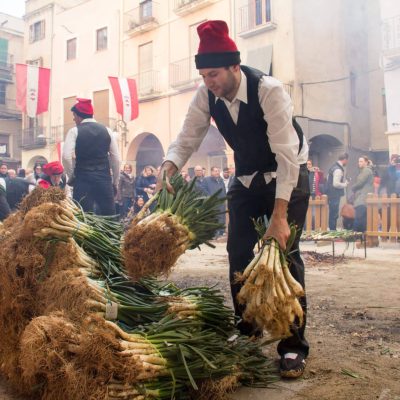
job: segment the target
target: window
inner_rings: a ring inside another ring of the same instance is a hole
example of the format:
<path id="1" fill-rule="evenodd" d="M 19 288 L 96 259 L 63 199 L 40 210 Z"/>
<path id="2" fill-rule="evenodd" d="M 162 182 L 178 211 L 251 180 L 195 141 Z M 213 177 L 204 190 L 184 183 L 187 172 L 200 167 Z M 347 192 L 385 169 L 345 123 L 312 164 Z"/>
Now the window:
<path id="1" fill-rule="evenodd" d="M 254 20 L 255 26 L 261 25 L 266 23 L 271 22 L 271 0 L 254 0 Z"/>
<path id="2" fill-rule="evenodd" d="M 76 48 L 77 40 L 76 38 L 72 38 L 74 39 L 67 40 L 67 60 L 71 60 L 76 59 Z"/>
<path id="3" fill-rule="evenodd" d="M 143 22 L 143 23 L 152 19 L 153 14 L 152 10 L 153 2 L 152 0 L 144 0 L 140 2 L 140 21 Z"/>
<path id="4" fill-rule="evenodd" d="M 29 30 L 29 42 L 32 43 L 41 40 L 45 38 L 45 20 L 42 20 L 30 25 Z"/>
<path id="5" fill-rule="evenodd" d="M 154 75 L 152 70 L 153 68 L 153 44 L 154 43 L 150 42 L 139 46 L 138 51 L 139 49 L 139 93 L 142 95 L 151 94 L 154 88 Z"/>
<path id="6" fill-rule="evenodd" d="M 107 29 L 105 26 L 104 28 L 98 29 L 96 32 L 96 50 L 99 51 L 106 50 L 107 48 Z"/>
<path id="7" fill-rule="evenodd" d="M 4 82 L 0 82 L 0 103 L 1 105 L 5 105 L 6 103 L 6 83 Z"/>
<path id="8" fill-rule="evenodd" d="M 247 4 L 239 8 L 239 33 L 245 32 L 251 30 L 264 26 L 271 22 L 271 0 L 248 0 Z"/>
<path id="9" fill-rule="evenodd" d="M 9 157 L 9 150 L 8 152 L 9 144 L 9 136 L 7 135 L 0 134 L 0 156 L 7 157 Z"/>

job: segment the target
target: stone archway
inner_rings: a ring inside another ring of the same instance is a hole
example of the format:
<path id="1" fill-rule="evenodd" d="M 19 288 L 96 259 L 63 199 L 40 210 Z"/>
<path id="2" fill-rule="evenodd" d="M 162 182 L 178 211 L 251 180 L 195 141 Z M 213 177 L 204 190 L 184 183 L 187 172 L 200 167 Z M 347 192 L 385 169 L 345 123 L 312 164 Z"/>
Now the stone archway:
<path id="1" fill-rule="evenodd" d="M 313 160 L 313 165 L 318 167 L 326 174 L 333 163 L 336 161 L 339 154 L 344 152 L 345 150 L 344 144 L 336 138 L 330 135 L 325 134 L 321 134 L 315 136 L 309 140 L 309 159 Z"/>
<path id="2" fill-rule="evenodd" d="M 137 177 L 142 171 L 145 165 L 151 165 L 157 168 L 162 162 L 165 154 L 161 143 L 157 137 L 151 133 L 145 132 L 138 135 L 131 143 L 128 149 L 126 160 L 134 166 L 134 170 Z"/>
<path id="3" fill-rule="evenodd" d="M 27 169 L 28 168 L 34 169 L 33 168 L 36 164 L 40 164 L 43 165 L 47 163 L 48 163 L 48 161 L 45 157 L 38 155 L 33 157 L 28 161 L 27 165 Z"/>

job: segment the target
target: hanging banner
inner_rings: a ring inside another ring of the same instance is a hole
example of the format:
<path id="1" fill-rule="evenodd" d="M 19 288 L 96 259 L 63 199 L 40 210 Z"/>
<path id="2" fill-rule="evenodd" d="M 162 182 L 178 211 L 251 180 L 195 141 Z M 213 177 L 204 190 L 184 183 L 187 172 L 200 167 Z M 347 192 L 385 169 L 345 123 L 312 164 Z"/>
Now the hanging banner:
<path id="1" fill-rule="evenodd" d="M 32 118 L 48 110 L 50 82 L 50 69 L 24 64 L 16 64 L 16 87 L 17 91 L 16 98 L 16 105 L 22 112 L 27 114 L 31 118 Z"/>
<path id="2" fill-rule="evenodd" d="M 117 111 L 125 122 L 128 122 L 137 118 L 138 117 L 139 109 L 136 81 L 133 79 L 128 78 L 112 77 L 108 77 L 113 91 L 116 104 Z"/>

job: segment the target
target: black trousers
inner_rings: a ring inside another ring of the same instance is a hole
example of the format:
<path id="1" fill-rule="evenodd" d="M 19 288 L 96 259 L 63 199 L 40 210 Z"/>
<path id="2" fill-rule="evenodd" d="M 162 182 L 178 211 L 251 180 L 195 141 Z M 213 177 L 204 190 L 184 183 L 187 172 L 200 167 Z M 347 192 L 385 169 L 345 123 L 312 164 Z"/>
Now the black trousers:
<path id="1" fill-rule="evenodd" d="M 113 189 L 111 176 L 109 171 L 99 170 L 101 171 L 92 171 L 76 172 L 73 188 L 73 199 L 79 202 L 85 212 L 95 212 L 99 215 L 105 215 L 110 216 L 116 214 Z"/>
<path id="2" fill-rule="evenodd" d="M 235 179 L 228 193 L 229 224 L 227 250 L 229 255 L 231 292 L 236 316 L 241 318 L 244 308 L 237 303 L 236 297 L 242 285 L 234 282 L 235 274 L 244 270 L 254 256 L 253 250 L 258 238 L 252 220 L 265 215 L 269 219 L 274 208 L 276 188 L 276 180 L 274 179 L 267 185 L 262 174 L 257 174 L 249 189 L 243 186 L 238 179 Z M 292 249 L 290 268 L 292 276 L 305 288 L 304 269 L 304 264 L 300 256 L 299 247 L 300 238 L 308 207 L 309 194 L 308 171 L 304 165 L 300 170 L 298 185 L 293 191 L 288 208 L 288 222 L 296 224 L 298 229 L 296 239 Z M 281 340 L 278 345 L 278 353 L 282 355 L 288 352 L 295 352 L 307 357 L 309 350 L 309 346 L 304 336 L 306 321 L 306 297 L 299 299 L 305 314 L 303 325 L 293 333 L 291 337 Z M 251 335 L 255 328 L 242 320 L 237 326 L 243 334 Z"/>

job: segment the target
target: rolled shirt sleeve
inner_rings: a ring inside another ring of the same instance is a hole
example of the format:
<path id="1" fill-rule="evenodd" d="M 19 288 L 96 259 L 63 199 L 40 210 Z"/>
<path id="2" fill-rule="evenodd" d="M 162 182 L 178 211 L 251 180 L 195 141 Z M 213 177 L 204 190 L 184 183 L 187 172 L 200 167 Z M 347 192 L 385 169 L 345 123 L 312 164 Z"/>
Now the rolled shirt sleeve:
<path id="1" fill-rule="evenodd" d="M 290 97 L 284 89 L 282 84 L 277 80 L 271 77 L 263 77 L 260 82 L 259 91 L 259 96 L 260 104 L 264 112 L 264 118 L 268 125 L 267 135 L 272 152 L 276 155 L 277 168 L 276 175 L 276 196 L 274 197 L 289 201 L 293 188 L 297 185 L 299 173 L 299 164 L 298 160 L 299 146 L 299 139 L 292 123 L 292 103 Z"/>
<path id="2" fill-rule="evenodd" d="M 75 149 L 77 136 L 78 132 L 76 127 L 72 127 L 68 132 L 65 139 L 63 148 L 62 157 L 62 162 L 66 174 L 71 181 L 74 177 L 75 157 Z"/>
<path id="3" fill-rule="evenodd" d="M 107 129 L 111 138 L 109 153 L 110 166 L 112 171 L 113 177 L 113 183 L 114 185 L 118 185 L 119 181 L 120 171 L 120 156 L 118 146 L 117 135 L 114 131 L 113 133 L 108 127 Z"/>
<path id="4" fill-rule="evenodd" d="M 192 154 L 197 151 L 206 135 L 210 125 L 210 116 L 208 102 L 208 93 L 206 88 L 203 83 L 200 86 L 191 102 L 181 131 L 174 142 L 170 145 L 165 159 L 172 162 L 177 166 L 179 171 L 184 166 Z"/>

